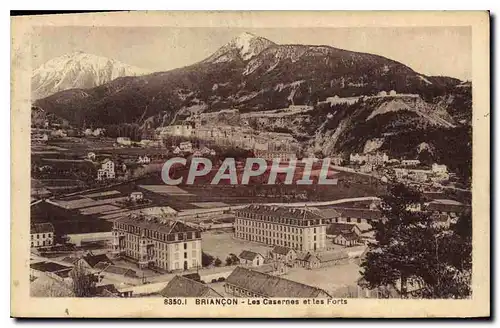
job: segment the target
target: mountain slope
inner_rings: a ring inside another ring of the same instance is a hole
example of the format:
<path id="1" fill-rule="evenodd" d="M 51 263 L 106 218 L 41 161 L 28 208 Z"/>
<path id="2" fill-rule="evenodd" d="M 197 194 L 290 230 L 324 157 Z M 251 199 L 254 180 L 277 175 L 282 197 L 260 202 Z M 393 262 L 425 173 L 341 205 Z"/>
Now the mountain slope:
<path id="1" fill-rule="evenodd" d="M 268 40 L 245 32 L 231 41 L 205 60 L 187 67 L 138 77 L 122 77 L 94 88 L 83 90 L 67 90 L 37 101 L 37 105 L 48 111 L 52 111 L 76 124 L 89 123 L 100 125 L 114 124 L 123 122 L 143 124 L 146 120 L 157 126 L 171 123 L 174 118 L 183 118 L 194 112 L 215 111 L 227 108 L 237 108 L 244 111 L 267 110 L 302 104 L 313 104 L 335 95 L 342 97 L 368 95 L 373 95 L 383 90 L 420 94 L 425 98 L 445 95 L 448 89 L 461 82 L 453 78 L 425 76 L 398 62 L 376 55 L 348 51 L 326 46 L 288 45 L 278 45 Z"/>
<path id="2" fill-rule="evenodd" d="M 60 91 L 77 88 L 90 88 L 98 86 L 123 76 L 133 76 L 146 74 L 148 71 L 132 66 L 128 65 L 112 59 L 81 52 L 77 52 L 52 59 L 33 71 L 31 88 L 33 99 L 43 98 Z"/>
<path id="3" fill-rule="evenodd" d="M 265 38 L 259 37 L 247 32 L 244 32 L 219 49 L 212 55 L 203 61 L 206 63 L 217 63 L 230 61 L 235 59 L 236 57 L 244 61 L 250 60 L 261 53 L 265 49 L 272 45 L 275 45 L 275 43 Z"/>

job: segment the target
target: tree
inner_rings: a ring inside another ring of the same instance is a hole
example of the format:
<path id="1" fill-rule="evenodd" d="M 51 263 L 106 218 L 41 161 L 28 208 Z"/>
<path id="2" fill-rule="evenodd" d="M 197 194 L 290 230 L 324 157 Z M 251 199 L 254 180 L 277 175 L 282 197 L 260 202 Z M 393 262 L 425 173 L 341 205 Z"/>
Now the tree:
<path id="1" fill-rule="evenodd" d="M 414 286 L 412 293 L 416 297 L 429 298 L 462 298 L 470 296 L 470 289 L 472 262 L 472 239 L 470 214 L 466 214 L 449 227 L 438 225 L 431 214 L 424 210 L 414 212 L 415 206 L 422 205 L 423 199 L 420 193 L 401 184 L 395 184 L 390 187 L 388 195 L 382 198 L 380 209 L 385 219 L 378 223 L 376 227 L 376 242 L 369 245 L 369 250 L 362 264 L 362 285 L 371 289 L 400 285 L 400 296 L 405 299 L 408 295 L 408 286 Z"/>
<path id="2" fill-rule="evenodd" d="M 82 263 L 77 263 L 74 267 L 72 271 L 70 272 L 70 276 L 72 280 L 72 290 L 76 297 L 91 297 L 95 295 L 95 288 L 96 280 L 94 276 L 86 270 Z"/>
<path id="3" fill-rule="evenodd" d="M 376 243 L 370 243 L 368 252 L 361 266 L 364 287 L 375 288 L 400 284 L 400 293 L 402 298 L 406 298 L 408 294 L 408 285 L 415 282 L 422 283 L 430 274 L 428 266 L 432 262 L 435 253 L 433 248 L 436 231 L 429 213 L 418 211 L 414 211 L 410 209 L 423 205 L 423 199 L 419 193 L 402 184 L 394 184 L 389 189 L 388 195 L 382 197 L 380 208 L 384 218 L 376 225 L 375 232 Z"/>
<path id="4" fill-rule="evenodd" d="M 202 265 L 203 267 L 210 266 L 214 261 L 214 257 L 204 252 L 202 252 Z"/>
<path id="5" fill-rule="evenodd" d="M 456 223 L 451 225 L 449 230 L 441 232 L 436 241 L 436 252 L 435 279 L 434 283 L 427 284 L 421 291 L 421 296 L 428 298 L 466 298 L 471 296 L 472 260 L 472 221 L 470 212 L 465 212 L 459 218 Z"/>
<path id="6" fill-rule="evenodd" d="M 222 264 L 222 261 L 218 258 L 216 258 L 214 264 L 217 268 L 218 267 Z"/>
<path id="7" fill-rule="evenodd" d="M 226 264 L 227 266 L 239 264 L 240 260 L 239 259 L 234 253 L 230 253 L 228 257 L 226 259 Z"/>

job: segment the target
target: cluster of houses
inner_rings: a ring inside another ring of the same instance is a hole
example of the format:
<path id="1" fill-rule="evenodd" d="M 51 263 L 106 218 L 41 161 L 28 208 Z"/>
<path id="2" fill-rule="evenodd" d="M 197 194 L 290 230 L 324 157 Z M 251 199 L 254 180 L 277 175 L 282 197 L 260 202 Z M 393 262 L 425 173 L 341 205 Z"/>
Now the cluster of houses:
<path id="1" fill-rule="evenodd" d="M 315 269 L 337 265 L 345 264 L 354 256 L 359 256 L 362 252 L 350 254 L 343 249 L 337 250 L 327 250 L 319 252 L 308 251 L 304 252 L 298 251 L 292 248 L 284 246 L 276 246 L 265 256 L 257 252 L 246 250 L 242 251 L 238 257 L 240 266 L 250 267 L 254 270 L 273 275 L 282 275 L 287 274 L 290 268 L 296 267 L 300 267 L 308 269 Z"/>
<path id="2" fill-rule="evenodd" d="M 389 158 L 387 154 L 385 153 L 377 152 L 373 152 L 375 153 L 365 153 L 367 154 L 354 153 L 350 154 L 349 160 L 351 164 L 362 164 L 366 163 L 374 165 L 382 165 L 388 162 Z"/>
<path id="3" fill-rule="evenodd" d="M 259 131 L 247 126 L 238 126 L 218 124 L 219 125 L 203 125 L 200 115 L 195 115 L 186 120 L 186 124 L 166 126 L 157 129 L 157 133 L 160 138 L 174 137 L 189 138 L 195 138 L 212 142 L 220 146 L 236 146 L 245 149 L 266 152 L 293 152 L 294 154 L 299 147 L 299 143 L 290 133 L 278 132 L 269 132 Z"/>
<path id="4" fill-rule="evenodd" d="M 394 170 L 395 176 L 398 180 L 402 180 L 406 179 L 418 182 L 424 182 L 428 181 L 439 182 L 449 180 L 450 175 L 445 164 L 433 163 L 430 169 L 418 168 L 421 164 L 420 160 L 416 159 L 404 159 L 400 160 L 396 159 L 390 159 L 386 153 L 376 152 L 363 154 L 355 153 L 350 154 L 349 160 L 350 164 L 359 165 L 360 172 L 365 173 L 370 173 L 379 167 L 383 167 L 387 164 L 391 164 L 395 165 Z"/>
<path id="5" fill-rule="evenodd" d="M 110 158 L 106 158 L 100 163 L 100 167 L 97 172 L 96 180 L 101 181 L 115 179 L 116 177 L 116 166 L 114 162 Z M 136 164 L 142 165 L 146 165 L 151 163 L 151 158 L 146 155 L 142 156 L 139 156 L 135 161 Z M 86 157 L 86 160 L 90 161 L 94 163 L 97 161 L 97 155 L 93 152 L 89 152 Z M 121 168 L 124 173 L 127 169 L 127 166 L 124 162 L 121 167 Z"/>
<path id="6" fill-rule="evenodd" d="M 434 182 L 437 182 L 449 180 L 450 176 L 447 169 L 447 166 L 445 165 L 434 163 L 430 169 L 421 169 L 402 167 L 394 168 L 395 175 L 398 180 L 402 180 L 406 179 L 415 181 L 420 182 L 425 182 L 430 180 Z M 405 166 L 410 166 L 409 164 Z"/>
<path id="7" fill-rule="evenodd" d="M 115 146 L 122 147 L 139 146 L 145 148 L 151 147 L 155 147 L 159 148 L 163 147 L 163 143 L 161 139 L 142 139 L 139 142 L 133 141 L 128 137 L 117 137 Z"/>
<path id="8" fill-rule="evenodd" d="M 71 286 L 72 279 L 71 274 L 75 267 L 82 267 L 95 283 L 96 287 L 94 292 L 96 296 L 101 296 L 116 297 L 121 296 L 115 286 L 117 281 L 131 281 L 137 278 L 137 273 L 133 270 L 115 265 L 111 259 L 106 254 L 94 254 L 91 252 L 79 257 L 68 256 L 60 260 L 42 261 L 35 261 L 30 264 L 30 278 L 32 282 L 31 289 L 36 289 L 38 284 L 46 284 L 51 281 L 57 284 L 57 293 L 63 292 L 69 296 L 74 296 Z M 48 295 L 39 295 L 43 297 Z"/>
<path id="9" fill-rule="evenodd" d="M 199 149 L 195 149 L 193 146 L 192 142 L 188 141 L 183 141 L 185 142 L 180 142 L 178 146 L 174 146 L 173 153 L 175 155 L 191 155 L 195 157 L 210 156 L 214 156 L 216 155 L 216 151 L 205 146 Z"/>

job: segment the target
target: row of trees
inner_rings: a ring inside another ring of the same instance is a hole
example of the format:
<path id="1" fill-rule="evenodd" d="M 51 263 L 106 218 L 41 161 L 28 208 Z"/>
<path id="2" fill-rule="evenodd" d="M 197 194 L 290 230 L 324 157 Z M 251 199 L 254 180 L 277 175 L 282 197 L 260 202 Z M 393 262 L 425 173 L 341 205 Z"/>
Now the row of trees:
<path id="1" fill-rule="evenodd" d="M 107 137 L 115 138 L 120 137 L 128 137 L 134 141 L 140 141 L 142 138 L 143 131 L 139 125 L 134 123 L 130 124 L 126 123 L 121 123 L 123 124 L 111 125 L 106 126 L 106 130 L 105 133 Z"/>
<path id="2" fill-rule="evenodd" d="M 417 191 L 413 190 L 402 184 L 395 184 L 390 189 L 388 194 L 382 198 L 380 209 L 387 219 L 378 223 L 375 229 L 376 233 L 376 243 L 369 244 L 369 250 L 361 266 L 362 267 L 360 285 L 370 289 L 383 289 L 389 286 L 398 286 L 402 298 L 412 297 L 431 298 L 466 298 L 471 296 L 472 246 L 472 225 L 470 213 L 465 213 L 453 224 L 449 227 L 438 225 L 430 213 L 410 210 L 412 206 L 424 203 L 421 194 Z"/>

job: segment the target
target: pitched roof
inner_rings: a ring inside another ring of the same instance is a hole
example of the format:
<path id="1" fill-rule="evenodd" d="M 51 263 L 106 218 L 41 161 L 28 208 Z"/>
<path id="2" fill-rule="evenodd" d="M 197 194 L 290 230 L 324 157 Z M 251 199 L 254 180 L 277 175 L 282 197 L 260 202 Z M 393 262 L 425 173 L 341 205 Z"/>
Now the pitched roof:
<path id="1" fill-rule="evenodd" d="M 312 254 L 309 252 L 305 253 L 302 253 L 297 256 L 297 260 L 304 261 L 309 261 L 313 259 L 318 257 L 313 254 Z"/>
<path id="2" fill-rule="evenodd" d="M 237 211 L 251 213 L 259 213 L 267 216 L 283 218 L 290 219 L 307 220 L 312 219 L 319 219 L 324 218 L 316 211 L 305 208 L 297 208 L 280 206 L 258 205 L 249 205 Z"/>
<path id="3" fill-rule="evenodd" d="M 352 232 L 342 232 L 337 236 L 341 236 L 345 239 L 349 241 L 354 241 L 359 240 L 359 236 L 356 233 Z"/>
<path id="4" fill-rule="evenodd" d="M 382 213 L 378 210 L 373 210 L 361 208 L 347 208 L 337 207 L 339 208 L 335 208 L 341 215 L 341 217 L 356 218 L 371 220 L 380 219 L 382 215 Z"/>
<path id="5" fill-rule="evenodd" d="M 106 285 L 96 286 L 95 292 L 97 296 L 106 297 L 118 297 L 119 292 L 113 284 L 108 284 Z"/>
<path id="6" fill-rule="evenodd" d="M 242 259 L 252 261 L 260 254 L 252 251 L 244 250 L 243 250 L 238 257 Z"/>
<path id="7" fill-rule="evenodd" d="M 229 276 L 226 280 L 226 282 L 257 294 L 269 297 L 301 297 L 305 298 L 310 297 L 320 297 L 325 295 L 329 296 L 327 292 L 319 288 L 307 285 L 286 279 L 241 267 L 237 267 Z"/>
<path id="8" fill-rule="evenodd" d="M 153 216 L 149 216 L 132 214 L 115 220 L 116 223 L 120 223 L 129 224 L 133 226 L 147 229 L 155 231 L 170 234 L 168 233 L 187 232 L 194 232 L 198 230 L 193 227 L 176 220 L 170 220 L 158 218 Z"/>
<path id="9" fill-rule="evenodd" d="M 223 297 L 208 286 L 197 281 L 180 276 L 175 276 L 160 293 L 164 297 L 204 297 L 211 291 L 217 295 Z"/>
<path id="10" fill-rule="evenodd" d="M 51 262 L 44 262 L 46 261 L 42 262 L 34 263 L 30 264 L 30 268 L 34 270 L 45 272 L 54 272 L 64 270 L 71 270 L 71 267 L 58 264 L 59 263 Z"/>
<path id="11" fill-rule="evenodd" d="M 272 251 L 272 253 L 276 253 L 282 255 L 287 255 L 293 249 L 283 246 L 275 246 Z"/>
<path id="12" fill-rule="evenodd" d="M 40 233 L 52 233 L 54 232 L 54 228 L 52 224 L 50 223 L 40 223 L 38 224 L 32 224 L 30 227 L 30 232 L 31 234 Z"/>
<path id="13" fill-rule="evenodd" d="M 330 235 L 337 235 L 343 232 L 349 232 L 354 231 L 352 230 L 356 228 L 356 225 L 352 223 L 331 223 L 328 227 L 327 225 L 326 233 Z"/>
<path id="14" fill-rule="evenodd" d="M 336 209 L 332 208 L 320 208 L 316 210 L 318 211 L 318 213 L 325 218 L 335 218 L 340 217 L 340 214 Z M 311 209 L 313 209 L 312 207 Z"/>
<path id="15" fill-rule="evenodd" d="M 93 269 L 99 262 L 103 262 L 113 264 L 113 262 L 108 258 L 106 254 L 102 254 L 96 255 L 88 254 L 82 257 L 83 261 L 84 259 Z"/>

